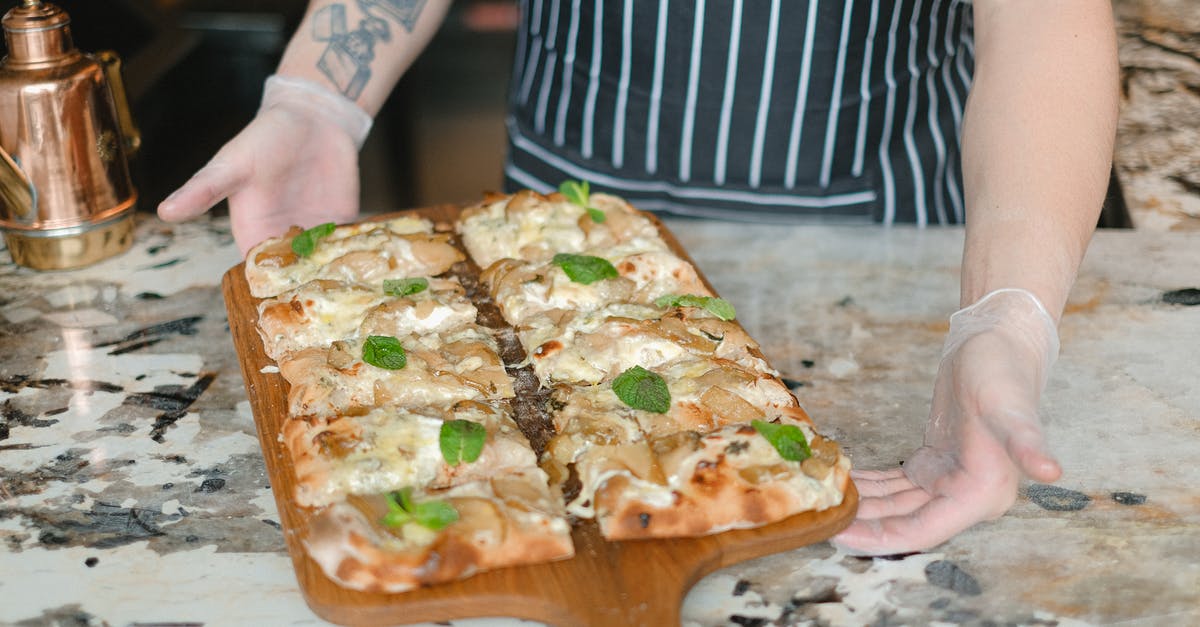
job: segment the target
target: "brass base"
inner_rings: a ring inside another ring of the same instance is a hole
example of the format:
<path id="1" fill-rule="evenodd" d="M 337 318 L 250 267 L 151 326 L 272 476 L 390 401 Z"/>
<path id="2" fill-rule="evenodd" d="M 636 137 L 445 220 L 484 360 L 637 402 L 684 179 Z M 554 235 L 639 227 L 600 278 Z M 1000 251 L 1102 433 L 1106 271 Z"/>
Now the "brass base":
<path id="1" fill-rule="evenodd" d="M 132 246 L 134 227 L 134 213 L 130 211 L 118 219 L 80 231 L 71 230 L 62 236 L 51 232 L 5 230 L 4 237 L 14 263 L 38 270 L 61 270 L 77 268 L 95 263 L 123 252 Z"/>

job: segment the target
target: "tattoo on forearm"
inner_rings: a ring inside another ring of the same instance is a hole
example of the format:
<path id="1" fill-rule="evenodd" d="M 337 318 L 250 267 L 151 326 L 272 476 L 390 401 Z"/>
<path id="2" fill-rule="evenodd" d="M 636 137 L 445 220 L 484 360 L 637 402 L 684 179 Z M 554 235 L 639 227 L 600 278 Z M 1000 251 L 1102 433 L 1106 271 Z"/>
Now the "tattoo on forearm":
<path id="1" fill-rule="evenodd" d="M 371 76 L 370 66 L 375 57 L 374 48 L 377 42 L 388 42 L 392 38 L 389 21 L 397 23 L 408 32 L 412 32 L 427 0 L 355 0 L 356 5 L 365 15 L 353 31 L 348 30 L 345 3 L 335 3 L 318 10 L 313 17 L 312 35 L 316 41 L 326 42 L 326 47 L 317 63 L 318 69 L 349 99 L 358 99 Z"/>

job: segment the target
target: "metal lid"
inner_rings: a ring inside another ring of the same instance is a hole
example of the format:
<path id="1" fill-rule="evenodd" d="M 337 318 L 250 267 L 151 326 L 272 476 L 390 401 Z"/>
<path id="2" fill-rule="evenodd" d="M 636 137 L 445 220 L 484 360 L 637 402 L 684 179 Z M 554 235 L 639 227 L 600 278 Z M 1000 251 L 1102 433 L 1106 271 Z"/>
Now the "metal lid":
<path id="1" fill-rule="evenodd" d="M 74 52 L 74 47 L 69 28 L 70 18 L 68 14 L 56 5 L 38 0 L 24 0 L 22 5 L 9 10 L 2 19 L 3 30 L 8 49 L 7 64 L 38 63 L 57 60 Z"/>

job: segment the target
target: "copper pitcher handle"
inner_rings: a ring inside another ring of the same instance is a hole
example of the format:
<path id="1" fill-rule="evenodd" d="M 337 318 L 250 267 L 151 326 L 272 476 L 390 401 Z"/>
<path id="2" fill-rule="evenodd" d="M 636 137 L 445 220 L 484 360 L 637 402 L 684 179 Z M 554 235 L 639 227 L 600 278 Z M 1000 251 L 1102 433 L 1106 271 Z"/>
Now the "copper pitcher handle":
<path id="1" fill-rule="evenodd" d="M 128 101 L 121 73 L 121 59 L 114 51 L 106 50 L 97 52 L 95 56 L 103 68 L 116 110 L 118 125 L 124 140 L 125 151 L 127 159 L 132 159 L 139 150 L 141 142 L 140 130 L 136 127 Z"/>

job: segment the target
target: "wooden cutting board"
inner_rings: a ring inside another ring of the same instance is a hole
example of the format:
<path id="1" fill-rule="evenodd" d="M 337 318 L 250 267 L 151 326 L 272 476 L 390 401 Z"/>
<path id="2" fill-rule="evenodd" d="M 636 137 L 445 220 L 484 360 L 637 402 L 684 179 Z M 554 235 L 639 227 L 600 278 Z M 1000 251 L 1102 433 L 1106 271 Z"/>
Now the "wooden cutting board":
<path id="1" fill-rule="evenodd" d="M 275 364 L 265 354 L 255 327 L 257 299 L 250 295 L 242 263 L 226 272 L 222 285 L 233 337 L 286 541 L 303 595 L 311 609 L 325 620 L 348 625 L 390 625 L 475 617 L 511 616 L 567 627 L 658 627 L 680 625 L 680 606 L 687 591 L 704 575 L 728 565 L 826 540 L 848 525 L 856 512 L 857 494 L 851 482 L 842 505 L 825 511 L 804 513 L 762 528 L 730 531 L 701 538 L 612 542 L 603 539 L 594 523 L 581 524 L 572 531 L 577 554 L 568 560 L 484 572 L 464 580 L 396 594 L 367 593 L 344 589 L 325 577 L 319 566 L 308 557 L 301 542 L 307 532 L 309 512 L 291 500 L 297 479 L 278 433 L 287 415 L 286 383 L 279 374 L 262 370 Z M 457 206 L 442 206 L 408 211 L 446 225 L 457 215 Z M 664 238 L 680 257 L 691 260 L 670 232 L 658 222 Z"/>

